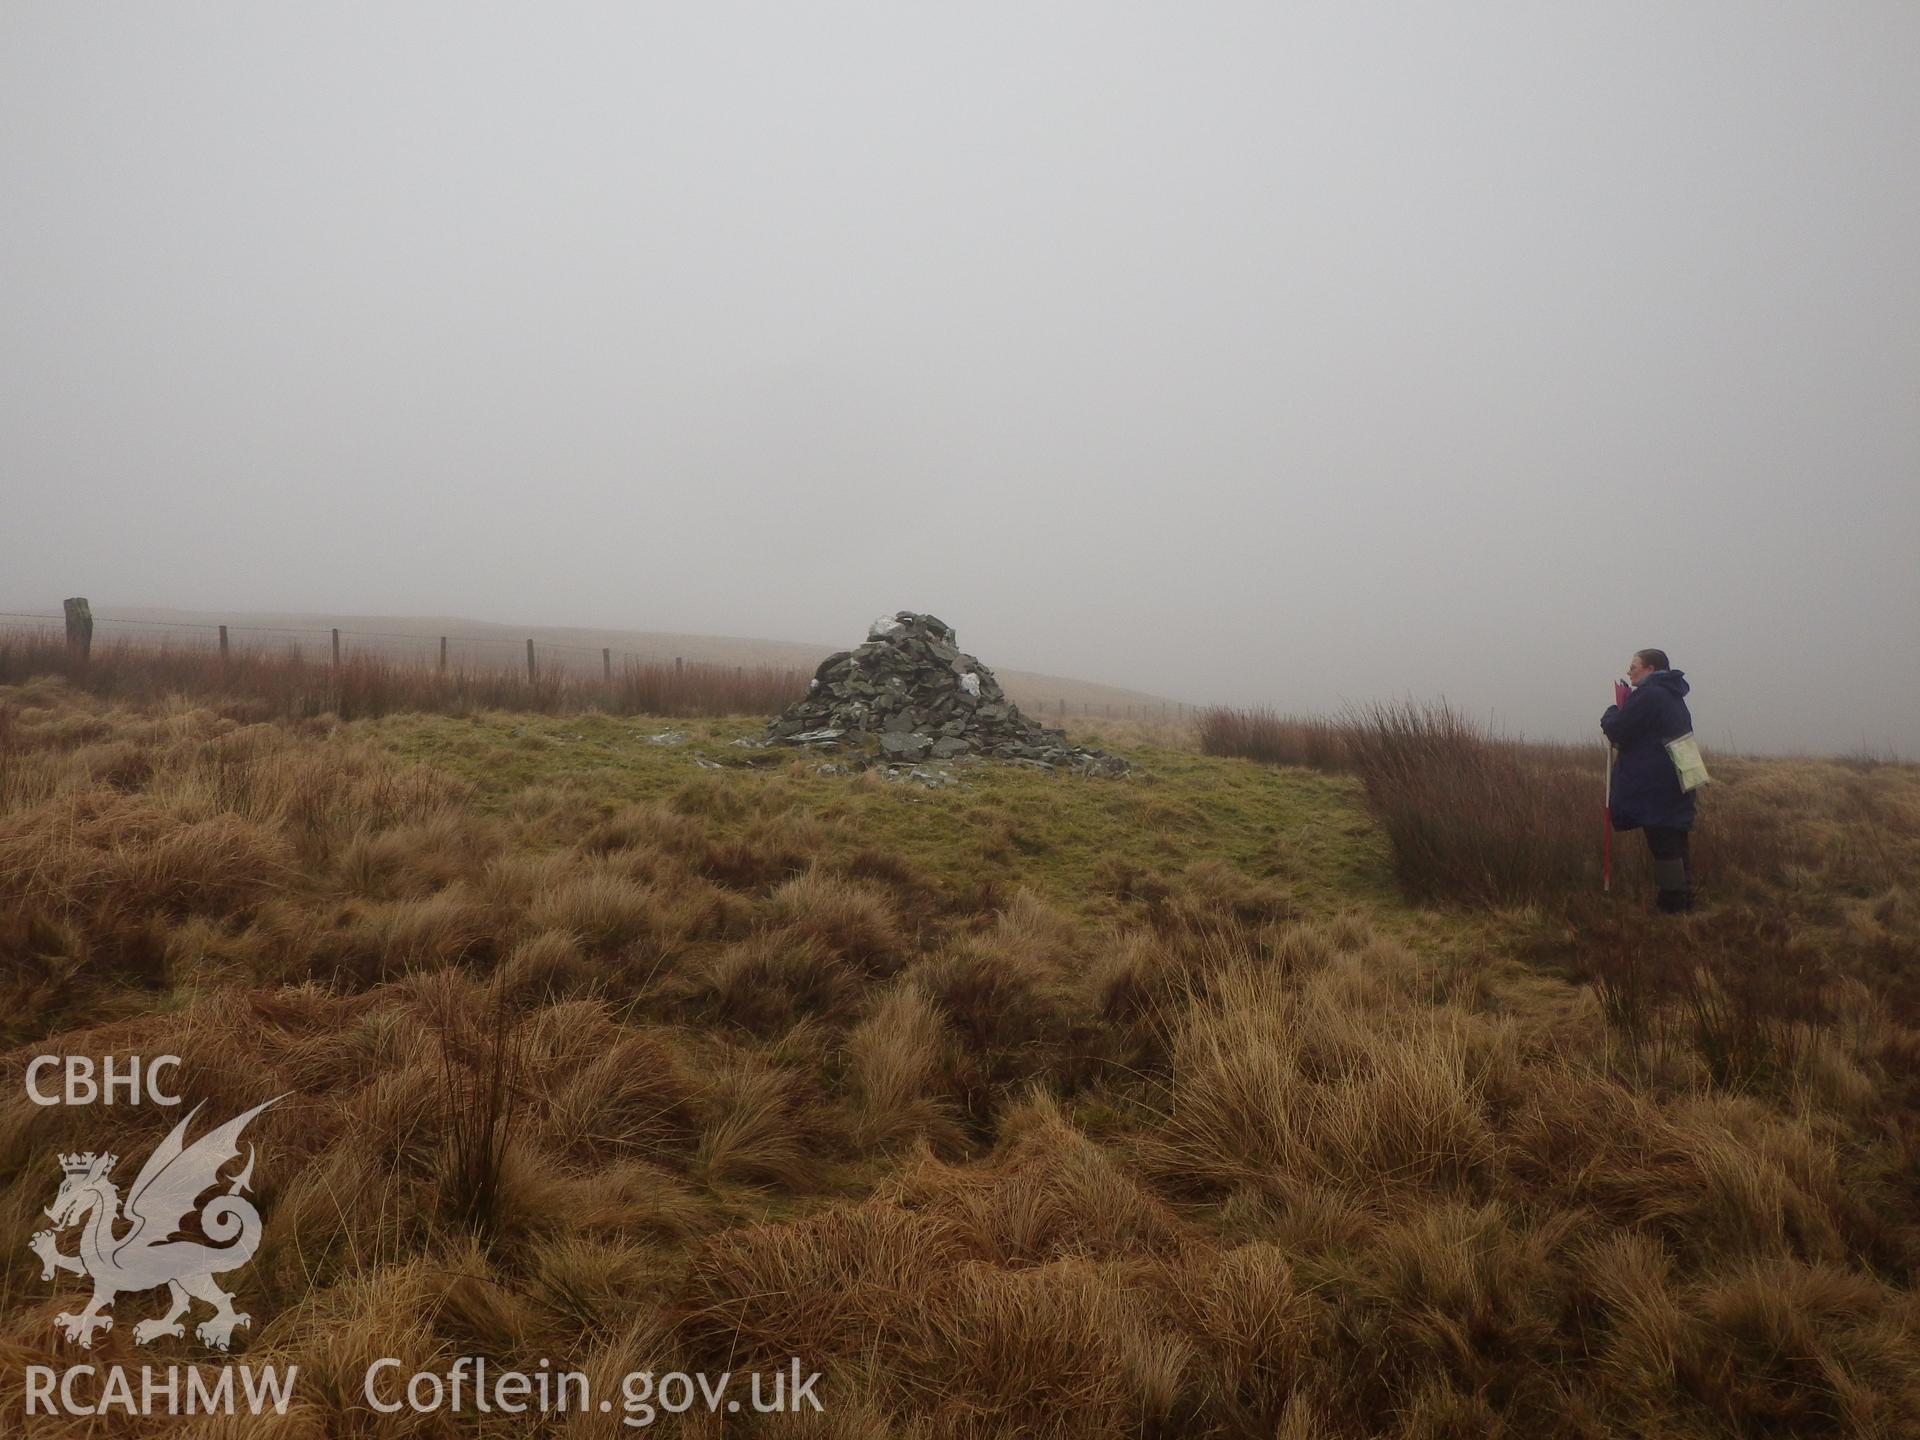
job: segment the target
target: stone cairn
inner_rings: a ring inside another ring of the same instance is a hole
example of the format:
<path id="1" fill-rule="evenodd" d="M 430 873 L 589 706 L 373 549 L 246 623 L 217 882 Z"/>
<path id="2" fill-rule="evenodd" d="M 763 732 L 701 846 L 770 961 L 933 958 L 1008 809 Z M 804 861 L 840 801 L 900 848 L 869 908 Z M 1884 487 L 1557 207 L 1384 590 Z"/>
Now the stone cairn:
<path id="1" fill-rule="evenodd" d="M 1104 752 L 1068 744 L 1064 731 L 1037 724 L 1007 699 L 990 669 L 958 649 L 952 629 L 931 615 L 903 611 L 873 622 L 867 640 L 854 650 L 834 653 L 821 663 L 806 695 L 767 725 L 767 742 L 859 752 L 877 749 L 883 760 L 910 764 L 967 757 L 991 757 L 1057 770 L 1112 776 L 1127 774 L 1128 762 Z"/>

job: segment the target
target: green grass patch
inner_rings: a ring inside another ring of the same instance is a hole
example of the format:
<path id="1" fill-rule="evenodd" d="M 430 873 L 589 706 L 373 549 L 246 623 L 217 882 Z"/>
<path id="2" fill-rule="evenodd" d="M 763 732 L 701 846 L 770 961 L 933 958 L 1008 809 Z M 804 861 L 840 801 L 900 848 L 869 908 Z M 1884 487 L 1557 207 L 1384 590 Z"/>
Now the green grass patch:
<path id="1" fill-rule="evenodd" d="M 1397 906 L 1385 842 L 1366 812 L 1358 783 L 1346 776 L 1264 766 L 1153 746 L 1115 747 L 1135 768 L 1122 779 L 1084 778 L 991 761 L 953 767 L 957 783 L 938 788 L 866 774 L 821 773 L 836 757 L 783 748 L 751 749 L 728 743 L 759 736 L 760 724 L 749 718 L 680 722 L 638 717 L 481 714 L 473 717 L 397 716 L 365 723 L 403 757 L 447 770 L 474 785 L 479 809 L 499 813 L 523 810 L 554 789 L 585 797 L 605 814 L 631 803 L 660 802 L 703 816 L 721 831 L 760 816 L 791 810 L 828 825 L 848 846 L 870 846 L 905 859 L 946 888 L 1027 885 L 1067 908 L 1091 917 L 1125 908 L 1111 893 L 1114 874 L 1173 875 L 1201 862 L 1224 862 L 1250 878 L 1282 886 L 1307 910 Z M 683 744 L 660 744 L 648 738 L 671 730 L 687 736 Z"/>

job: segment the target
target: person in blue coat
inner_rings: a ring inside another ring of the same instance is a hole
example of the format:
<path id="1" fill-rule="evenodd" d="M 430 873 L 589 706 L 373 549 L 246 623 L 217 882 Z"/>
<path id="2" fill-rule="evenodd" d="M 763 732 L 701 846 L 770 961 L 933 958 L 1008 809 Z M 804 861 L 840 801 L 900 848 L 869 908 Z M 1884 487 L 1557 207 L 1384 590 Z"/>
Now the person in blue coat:
<path id="1" fill-rule="evenodd" d="M 1665 742 L 1691 732 L 1693 724 L 1686 700 L 1690 687 L 1682 671 L 1670 668 L 1665 651 L 1647 648 L 1634 654 L 1627 671 L 1628 688 L 1620 702 L 1607 708 L 1600 721 L 1602 732 L 1617 750 L 1611 788 L 1611 824 L 1616 831 L 1643 829 L 1652 856 L 1660 910 L 1670 912 L 1689 911 L 1693 903 L 1688 839 L 1696 817 L 1696 795 L 1683 791 Z"/>

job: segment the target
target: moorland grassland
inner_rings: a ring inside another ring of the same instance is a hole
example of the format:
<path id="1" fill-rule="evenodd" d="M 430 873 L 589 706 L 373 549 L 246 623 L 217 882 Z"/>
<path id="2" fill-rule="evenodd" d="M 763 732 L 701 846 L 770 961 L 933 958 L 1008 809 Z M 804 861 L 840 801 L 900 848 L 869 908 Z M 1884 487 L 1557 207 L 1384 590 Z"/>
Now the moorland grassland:
<path id="1" fill-rule="evenodd" d="M 14 659 L 0 670 L 0 1388 L 11 1434 L 25 1365 L 71 1363 L 52 1326 L 83 1284 L 44 1282 L 29 1243 L 60 1180 L 59 1153 L 102 1144 L 144 1155 L 177 1114 L 23 1104 L 23 1069 L 34 1054 L 179 1054 L 178 1089 L 220 1118 L 289 1092 L 253 1125 L 263 1246 L 231 1280 L 253 1320 L 235 1338 L 246 1361 L 300 1366 L 288 1414 L 236 1421 L 39 1419 L 32 1434 L 319 1436 L 618 1434 L 609 1418 L 374 1413 L 360 1395 L 371 1358 L 431 1371 L 464 1354 L 619 1373 L 806 1365 L 823 1372 L 821 1415 L 727 1417 L 727 1432 L 798 1436 L 1913 1436 L 1920 1407 L 1920 772 L 1911 766 L 1715 756 L 1698 845 L 1700 913 L 1651 917 L 1637 843 L 1622 843 L 1614 896 L 1598 894 L 1596 750 L 1501 744 L 1439 707 L 1386 708 L 1317 725 L 1218 712 L 1197 729 L 1121 724 L 1075 732 L 1134 762 L 1118 782 L 980 765 L 933 789 L 746 745 L 770 707 L 667 723 L 702 707 L 666 691 L 652 715 L 539 704 L 505 710 L 482 688 L 409 705 L 301 699 L 206 669 L 114 685 Z M 94 1362 L 212 1364 L 191 1342 L 132 1343 L 152 1297 L 127 1297 Z M 699 1413 L 660 1422 L 665 1434 L 719 1434 Z"/>

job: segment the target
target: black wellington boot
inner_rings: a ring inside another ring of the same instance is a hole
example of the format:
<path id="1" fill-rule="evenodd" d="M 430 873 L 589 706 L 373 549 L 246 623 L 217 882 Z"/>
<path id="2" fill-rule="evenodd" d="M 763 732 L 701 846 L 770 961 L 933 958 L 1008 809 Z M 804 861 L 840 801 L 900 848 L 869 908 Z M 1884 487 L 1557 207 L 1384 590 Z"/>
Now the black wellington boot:
<path id="1" fill-rule="evenodd" d="M 1662 913 L 1683 913 L 1692 910 L 1693 900 L 1687 861 L 1677 858 L 1655 860 L 1653 867 L 1658 894 L 1657 900 L 1658 908 Z"/>

